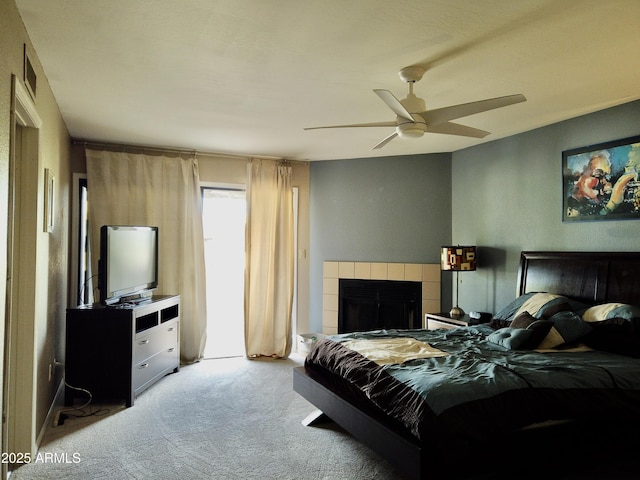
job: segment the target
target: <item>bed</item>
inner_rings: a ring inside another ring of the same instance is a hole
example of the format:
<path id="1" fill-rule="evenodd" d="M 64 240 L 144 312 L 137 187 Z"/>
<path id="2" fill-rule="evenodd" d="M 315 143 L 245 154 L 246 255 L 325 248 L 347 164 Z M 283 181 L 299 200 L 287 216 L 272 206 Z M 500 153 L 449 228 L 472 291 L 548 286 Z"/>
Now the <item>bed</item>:
<path id="1" fill-rule="evenodd" d="M 490 323 L 449 330 L 400 330 L 351 333 L 331 336 L 318 342 L 306 359 L 305 366 L 294 369 L 293 389 L 319 409 L 304 421 L 310 425 L 327 417 L 382 456 L 408 478 L 431 478 L 439 473 L 466 475 L 464 465 L 501 461 L 525 453 L 530 460 L 535 452 L 562 449 L 588 438 L 602 447 L 602 438 L 613 439 L 618 446 L 637 440 L 633 426 L 640 424 L 640 252 L 521 252 L 514 300 L 494 316 Z"/>

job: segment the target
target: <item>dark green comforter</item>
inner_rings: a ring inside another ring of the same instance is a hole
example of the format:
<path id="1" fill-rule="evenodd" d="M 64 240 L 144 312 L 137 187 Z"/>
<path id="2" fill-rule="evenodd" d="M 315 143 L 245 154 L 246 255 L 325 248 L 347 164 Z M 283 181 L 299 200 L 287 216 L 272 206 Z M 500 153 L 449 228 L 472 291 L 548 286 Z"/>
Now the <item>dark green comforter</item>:
<path id="1" fill-rule="evenodd" d="M 493 330 L 484 324 L 480 326 L 447 330 L 395 330 L 335 335 L 320 341 L 306 359 L 306 367 L 340 377 L 340 383 L 362 401 L 370 402 L 419 438 L 431 435 L 449 436 L 475 441 L 502 434 L 534 423 L 558 419 L 609 418 L 614 421 L 640 417 L 640 360 L 620 355 L 598 351 L 556 351 L 552 352 L 512 351 L 487 341 L 487 337 Z M 341 344 L 346 340 L 379 338 L 383 337 L 412 337 L 450 354 L 444 357 L 410 360 L 402 364 L 379 365 Z"/>

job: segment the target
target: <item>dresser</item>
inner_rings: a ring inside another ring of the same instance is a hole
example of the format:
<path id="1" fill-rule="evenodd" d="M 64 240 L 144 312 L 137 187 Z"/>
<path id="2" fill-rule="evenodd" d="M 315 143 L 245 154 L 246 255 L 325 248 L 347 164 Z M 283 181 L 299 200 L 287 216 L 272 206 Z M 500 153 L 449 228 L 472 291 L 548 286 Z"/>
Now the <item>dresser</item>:
<path id="1" fill-rule="evenodd" d="M 127 407 L 133 406 L 135 397 L 169 373 L 179 372 L 180 365 L 180 295 L 155 296 L 147 302 L 135 305 L 105 306 L 101 304 L 86 305 L 67 309 L 66 322 L 65 387 L 65 405 L 74 405 L 75 398 L 88 400 L 89 394 L 94 398 L 114 400 L 124 400 Z"/>

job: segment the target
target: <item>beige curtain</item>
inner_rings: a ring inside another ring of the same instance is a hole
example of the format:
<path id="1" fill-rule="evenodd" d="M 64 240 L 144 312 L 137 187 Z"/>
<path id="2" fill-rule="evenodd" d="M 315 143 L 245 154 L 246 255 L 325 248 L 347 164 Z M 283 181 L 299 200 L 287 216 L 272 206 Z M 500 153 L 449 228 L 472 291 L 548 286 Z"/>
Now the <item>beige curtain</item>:
<path id="1" fill-rule="evenodd" d="M 293 193 L 291 175 L 291 167 L 269 160 L 252 159 L 248 164 L 245 287 L 245 344 L 247 357 L 267 356 L 285 358 L 290 354 L 292 343 L 291 319 L 294 285 Z"/>
<path id="2" fill-rule="evenodd" d="M 102 151 L 86 149 L 89 202 L 89 234 L 93 252 L 98 252 L 100 226 L 108 224 L 157 226 L 159 230 L 159 286 L 155 294 L 181 294 L 181 359 L 184 364 L 199 360 L 203 354 L 206 337 L 206 314 L 204 248 L 202 221 L 202 204 L 197 160 L 193 158 L 172 158 L 120 152 Z M 93 262 L 93 271 L 97 273 L 97 257 Z"/>

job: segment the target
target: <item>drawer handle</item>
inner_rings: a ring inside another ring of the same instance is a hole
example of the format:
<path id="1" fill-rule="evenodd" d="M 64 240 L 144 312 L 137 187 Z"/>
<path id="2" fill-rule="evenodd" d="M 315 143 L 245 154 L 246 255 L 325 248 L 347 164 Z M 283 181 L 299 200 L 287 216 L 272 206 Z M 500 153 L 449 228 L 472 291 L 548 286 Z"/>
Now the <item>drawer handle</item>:
<path id="1" fill-rule="evenodd" d="M 169 326 L 168 331 L 172 332 L 170 331 L 174 331 L 174 327 L 170 327 Z"/>
<path id="2" fill-rule="evenodd" d="M 148 339 L 144 339 L 146 340 L 139 341 L 139 345 L 145 345 L 149 343 L 151 341 Z"/>
<path id="3" fill-rule="evenodd" d="M 144 369 L 148 367 L 150 365 L 147 363 L 143 363 L 145 364 L 141 364 L 138 368 L 140 369 Z"/>
<path id="4" fill-rule="evenodd" d="M 175 347 L 172 347 L 168 349 L 168 352 L 173 352 L 175 349 Z"/>

